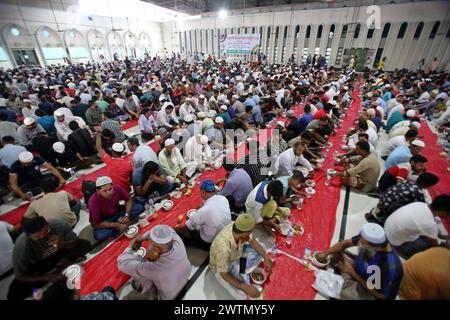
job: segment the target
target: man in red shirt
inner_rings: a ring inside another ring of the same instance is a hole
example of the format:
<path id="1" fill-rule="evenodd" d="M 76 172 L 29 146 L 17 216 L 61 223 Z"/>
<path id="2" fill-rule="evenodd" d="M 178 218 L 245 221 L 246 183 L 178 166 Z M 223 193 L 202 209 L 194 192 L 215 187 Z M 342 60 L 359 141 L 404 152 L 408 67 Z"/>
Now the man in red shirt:
<path id="1" fill-rule="evenodd" d="M 327 103 L 325 103 L 323 108 L 314 113 L 313 118 L 315 120 L 319 119 L 325 116 L 329 117 L 330 110 L 331 110 L 333 106 L 331 104 Z"/>
<path id="2" fill-rule="evenodd" d="M 123 188 L 128 194 L 131 190 L 131 179 L 133 171 L 132 168 L 131 160 L 122 157 L 125 150 L 125 146 L 120 143 L 114 143 L 112 147 L 112 156 L 109 156 L 102 147 L 101 136 L 102 131 L 101 127 L 96 127 L 96 146 L 99 154 L 102 160 L 106 166 L 106 173 L 112 180 L 114 184 L 119 186 Z"/>

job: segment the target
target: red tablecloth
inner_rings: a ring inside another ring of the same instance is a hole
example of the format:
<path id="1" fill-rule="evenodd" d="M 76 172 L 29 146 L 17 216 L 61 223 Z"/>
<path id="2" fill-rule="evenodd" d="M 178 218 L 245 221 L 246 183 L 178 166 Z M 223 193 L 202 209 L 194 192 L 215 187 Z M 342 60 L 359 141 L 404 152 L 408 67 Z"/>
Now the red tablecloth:
<path id="1" fill-rule="evenodd" d="M 84 196 L 81 191 L 81 187 L 83 180 L 90 180 L 95 181 L 97 177 L 102 176 L 106 174 L 106 168 L 103 166 L 97 170 L 88 174 L 82 178 L 79 178 L 66 184 L 61 190 L 64 190 L 72 194 L 76 198 L 80 199 Z M 20 223 L 30 203 L 27 203 L 10 211 L 1 215 L 0 216 L 0 221 L 4 221 L 16 226 L 20 226 Z M 124 130 L 134 126 L 137 124 L 137 120 L 133 120 L 120 127 Z M 158 147 L 158 143 L 156 141 L 149 145 L 153 150 L 157 151 Z M 128 158 L 132 156 L 131 154 L 127 155 Z"/>
<path id="2" fill-rule="evenodd" d="M 443 151 L 443 147 L 439 145 L 437 141 L 437 135 L 433 133 L 426 122 L 422 120 L 421 127 L 419 130 L 419 135 L 424 136 L 423 141 L 425 142 L 426 146 L 423 151 L 423 156 L 427 157 L 427 171 L 436 174 L 440 180 L 438 184 L 428 190 L 430 194 L 433 199 L 437 196 L 443 194 L 450 194 L 450 174 L 448 170 L 449 164 L 447 160 L 439 154 Z M 448 232 L 450 233 L 450 218 L 443 220 L 443 222 Z"/>
<path id="3" fill-rule="evenodd" d="M 334 168 L 333 152 L 340 149 L 342 142 L 341 138 L 353 125 L 353 121 L 357 116 L 357 111 L 362 101 L 357 97 L 361 89 L 357 89 L 353 94 L 353 103 L 347 112 L 347 116 L 344 121 L 342 127 L 337 130 L 337 135 L 329 139 L 333 144 L 324 162 L 323 169 L 314 175 L 316 194 L 305 200 L 303 208 L 300 212 L 295 207 L 292 211 L 290 220 L 294 223 L 303 224 L 304 232 L 303 236 L 294 236 L 291 247 L 287 248 L 285 244 L 285 237 L 277 234 L 276 239 L 278 248 L 297 257 L 302 258 L 306 247 L 310 247 L 312 252 L 325 249 L 329 247 L 335 227 L 336 211 L 339 201 L 341 189 L 339 179 L 332 180 L 329 186 L 325 186 L 326 174 L 326 169 Z M 264 298 L 268 300 L 299 300 L 314 299 L 316 292 L 312 287 L 315 278 L 313 273 L 296 261 L 283 255 L 278 255 L 274 263 L 272 272 L 264 287 L 265 292 Z"/>

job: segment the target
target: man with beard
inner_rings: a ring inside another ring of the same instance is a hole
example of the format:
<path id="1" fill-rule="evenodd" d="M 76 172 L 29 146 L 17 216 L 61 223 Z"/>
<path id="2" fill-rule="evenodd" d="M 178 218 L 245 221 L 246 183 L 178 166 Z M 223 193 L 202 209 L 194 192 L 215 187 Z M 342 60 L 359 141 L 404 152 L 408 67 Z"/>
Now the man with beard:
<path id="1" fill-rule="evenodd" d="M 372 223 L 366 223 L 362 228 L 359 235 L 353 237 L 339 242 L 332 246 L 326 251 L 320 252 L 316 255 L 316 259 L 320 262 L 325 262 L 330 255 L 332 255 L 332 266 L 342 274 L 344 282 L 340 296 L 342 300 L 356 300 L 395 299 L 399 291 L 401 281 L 403 277 L 403 270 L 401 261 L 397 252 L 388 241 L 384 230 L 380 225 Z M 352 256 L 348 253 L 343 251 L 354 246 L 358 246 L 359 252 L 357 256 Z"/>

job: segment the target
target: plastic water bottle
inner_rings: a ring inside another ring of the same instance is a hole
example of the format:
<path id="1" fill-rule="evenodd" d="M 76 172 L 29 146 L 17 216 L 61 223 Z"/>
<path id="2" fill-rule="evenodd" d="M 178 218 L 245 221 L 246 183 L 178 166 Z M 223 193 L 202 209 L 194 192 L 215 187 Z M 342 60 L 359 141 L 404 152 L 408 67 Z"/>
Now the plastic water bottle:
<path id="1" fill-rule="evenodd" d="M 150 214 L 154 208 L 154 202 L 153 197 L 150 197 L 147 202 L 146 201 L 145 208 L 146 212 Z"/>
<path id="2" fill-rule="evenodd" d="M 308 245 L 305 249 L 304 256 L 305 259 L 309 259 L 311 256 L 311 249 Z"/>
<path id="3" fill-rule="evenodd" d="M 290 227 L 287 235 L 286 241 L 286 245 L 289 249 L 291 247 L 293 236 L 293 231 L 292 227 Z"/>

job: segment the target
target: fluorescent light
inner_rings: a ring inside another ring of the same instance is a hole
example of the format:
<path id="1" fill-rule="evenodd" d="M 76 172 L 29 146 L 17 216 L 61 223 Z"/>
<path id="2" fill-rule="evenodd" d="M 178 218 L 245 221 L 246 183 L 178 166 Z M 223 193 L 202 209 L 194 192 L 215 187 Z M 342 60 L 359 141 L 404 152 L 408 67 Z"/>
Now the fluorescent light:
<path id="1" fill-rule="evenodd" d="M 227 17 L 228 13 L 225 9 L 223 9 L 219 11 L 218 16 L 221 18 L 223 18 Z"/>

